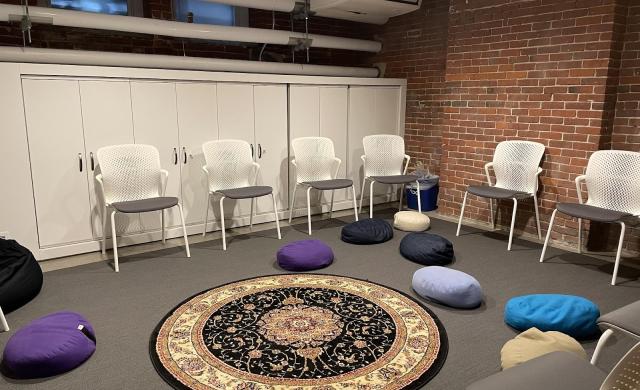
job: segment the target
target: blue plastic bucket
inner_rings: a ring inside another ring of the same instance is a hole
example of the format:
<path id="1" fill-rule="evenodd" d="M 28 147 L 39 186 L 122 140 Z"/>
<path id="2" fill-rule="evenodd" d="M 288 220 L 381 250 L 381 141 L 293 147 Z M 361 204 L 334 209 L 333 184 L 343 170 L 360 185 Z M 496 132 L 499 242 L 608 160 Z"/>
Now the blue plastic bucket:
<path id="1" fill-rule="evenodd" d="M 439 188 L 439 176 L 433 176 L 426 179 L 420 180 L 420 187 L 421 207 L 422 211 L 431 211 L 437 209 L 437 203 Z M 407 206 L 411 209 L 418 210 L 418 203 L 416 185 L 406 186 L 405 193 L 406 191 Z"/>

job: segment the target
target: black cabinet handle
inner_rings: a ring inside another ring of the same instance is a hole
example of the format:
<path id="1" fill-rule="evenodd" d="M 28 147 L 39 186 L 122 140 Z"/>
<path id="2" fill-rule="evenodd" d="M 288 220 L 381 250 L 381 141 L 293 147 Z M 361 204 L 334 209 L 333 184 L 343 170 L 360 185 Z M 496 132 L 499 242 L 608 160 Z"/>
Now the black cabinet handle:
<path id="1" fill-rule="evenodd" d="M 78 153 L 79 170 L 81 172 L 83 172 L 83 165 L 82 154 L 80 153 Z"/>
<path id="2" fill-rule="evenodd" d="M 187 164 L 187 156 L 186 147 L 184 147 L 182 148 L 183 152 L 183 163 L 186 164 Z"/>
<path id="3" fill-rule="evenodd" d="M 95 165 L 94 161 L 93 152 L 90 152 L 90 161 L 91 171 L 94 171 L 95 169 Z"/>
<path id="4" fill-rule="evenodd" d="M 173 148 L 174 158 L 174 165 L 177 165 L 178 161 L 178 157 L 177 148 Z"/>
<path id="5" fill-rule="evenodd" d="M 258 144 L 258 158 L 261 158 L 262 156 L 262 151 L 261 144 Z"/>
<path id="6" fill-rule="evenodd" d="M 251 155 L 253 159 L 254 156 L 254 148 L 253 144 L 250 144 L 251 150 Z"/>

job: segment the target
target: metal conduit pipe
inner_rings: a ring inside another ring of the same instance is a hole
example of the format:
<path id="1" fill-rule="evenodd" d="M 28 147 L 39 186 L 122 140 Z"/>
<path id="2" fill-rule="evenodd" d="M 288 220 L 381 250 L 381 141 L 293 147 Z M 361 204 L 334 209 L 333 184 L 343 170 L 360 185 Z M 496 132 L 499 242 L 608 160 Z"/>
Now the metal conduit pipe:
<path id="1" fill-rule="evenodd" d="M 44 63 L 49 64 L 80 65 L 166 69 L 234 72 L 243 73 L 256 73 L 302 75 L 375 78 L 379 75 L 379 70 L 375 68 L 348 67 L 250 61 L 225 59 L 160 55 L 71 50 L 48 49 L 15 47 L 0 47 L 0 62 Z"/>
<path id="2" fill-rule="evenodd" d="M 294 9 L 296 1 L 294 0 L 205 0 L 208 1 L 236 6 L 258 9 L 277 11 L 284 12 L 290 12 Z"/>
<path id="3" fill-rule="evenodd" d="M 62 26 L 117 31 L 209 40 L 275 44 L 280 45 L 296 45 L 298 39 L 310 38 L 312 47 L 372 52 L 379 52 L 382 47 L 380 42 L 338 37 L 300 33 L 280 30 L 271 30 L 255 28 L 197 24 L 127 16 L 112 15 L 41 7 L 29 7 L 29 15 L 33 23 L 45 23 Z M 23 6 L 0 4 L 0 21 L 20 21 L 24 13 Z"/>

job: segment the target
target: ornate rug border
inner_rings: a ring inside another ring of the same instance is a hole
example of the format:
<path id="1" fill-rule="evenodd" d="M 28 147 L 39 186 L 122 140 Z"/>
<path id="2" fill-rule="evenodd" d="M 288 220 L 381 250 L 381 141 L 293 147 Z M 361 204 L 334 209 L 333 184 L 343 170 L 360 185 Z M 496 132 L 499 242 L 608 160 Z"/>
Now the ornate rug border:
<path id="1" fill-rule="evenodd" d="M 413 382 L 402 389 L 405 390 L 418 390 L 436 376 L 442 368 L 446 360 L 448 353 L 448 337 L 444 326 L 436 314 L 422 302 L 406 293 L 395 288 L 365 279 L 342 275 L 318 273 L 277 273 L 279 274 L 260 275 L 232 281 L 203 290 L 185 299 L 176 305 L 161 319 L 152 332 L 149 341 L 149 354 L 153 367 L 163 380 L 177 390 L 191 390 L 190 387 L 186 386 L 171 374 L 162 364 L 156 352 L 156 343 L 159 332 L 165 322 L 176 310 L 187 302 L 198 296 L 216 288 L 220 288 L 231 284 L 261 278 L 276 276 L 296 276 L 309 275 L 326 276 L 352 279 L 358 281 L 365 282 L 380 286 L 396 292 L 411 300 L 428 313 L 432 318 L 438 329 L 440 340 L 440 348 L 437 356 L 430 368 L 421 376 Z"/>

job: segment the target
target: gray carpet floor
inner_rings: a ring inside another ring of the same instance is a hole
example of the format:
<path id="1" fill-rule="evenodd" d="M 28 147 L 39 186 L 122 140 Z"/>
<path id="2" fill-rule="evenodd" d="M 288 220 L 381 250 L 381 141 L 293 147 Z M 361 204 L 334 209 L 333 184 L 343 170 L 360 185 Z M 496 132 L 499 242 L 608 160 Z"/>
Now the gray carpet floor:
<path id="1" fill-rule="evenodd" d="M 278 242 L 272 230 L 230 238 L 228 252 L 223 252 L 219 240 L 192 245 L 192 259 L 186 259 L 182 248 L 174 248 L 120 259 L 120 274 L 114 273 L 111 264 L 104 262 L 45 273 L 44 288 L 36 300 L 7 316 L 13 330 L 0 334 L 0 348 L 15 331 L 37 317 L 59 310 L 72 310 L 84 314 L 95 326 L 98 342 L 97 351 L 91 359 L 80 367 L 64 375 L 40 380 L 21 381 L 0 377 L 0 389 L 166 389 L 170 388 L 155 372 L 148 353 L 149 335 L 167 312 L 186 298 L 201 291 L 238 279 L 284 272 L 275 265 L 275 253 L 284 242 L 309 238 L 305 233 L 306 223 L 283 229 L 283 240 Z M 505 235 L 466 228 L 460 237 L 455 237 L 455 224 L 433 219 L 431 232 L 445 236 L 454 243 L 456 261 L 450 266 L 475 276 L 484 287 L 485 301 L 481 307 L 469 311 L 457 310 L 424 301 L 442 321 L 448 334 L 449 354 L 442 370 L 425 388 L 454 390 L 461 389 L 473 381 L 499 371 L 501 346 L 518 333 L 503 323 L 503 306 L 511 296 L 534 293 L 561 293 L 581 295 L 597 303 L 603 313 L 640 299 L 640 271 L 635 267 L 621 266 L 619 287 L 609 286 L 613 263 L 550 248 L 546 264 L 537 263 L 541 245 L 516 239 L 512 252 L 507 252 Z M 417 297 L 411 288 L 411 274 L 422 266 L 403 259 L 397 250 L 404 233 L 396 231 L 393 240 L 376 246 L 354 246 L 339 241 L 340 227 L 351 218 L 343 220 L 326 220 L 314 222 L 314 238 L 323 240 L 333 247 L 337 261 L 320 272 L 366 279 L 395 288 Z M 599 366 L 607 371 L 632 344 L 631 340 L 622 337 L 612 340 L 603 353 Z M 595 341 L 582 343 L 589 353 L 594 349 Z M 376 214 L 390 218 L 392 214 Z"/>

